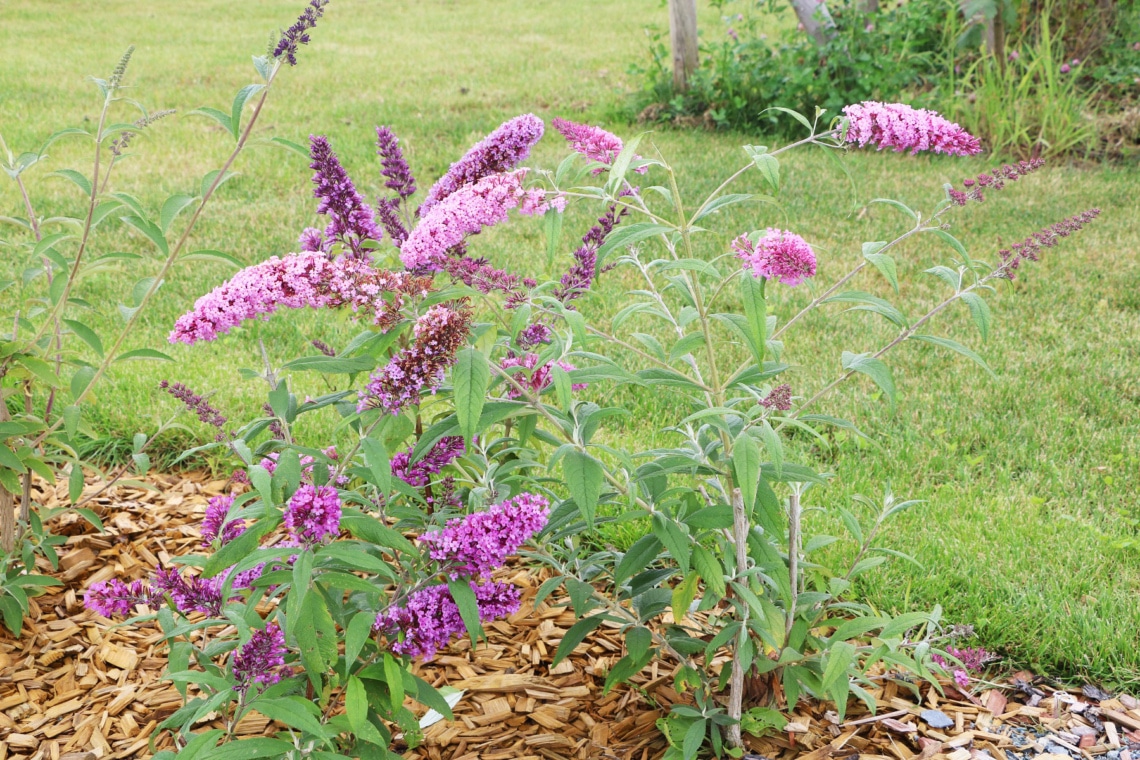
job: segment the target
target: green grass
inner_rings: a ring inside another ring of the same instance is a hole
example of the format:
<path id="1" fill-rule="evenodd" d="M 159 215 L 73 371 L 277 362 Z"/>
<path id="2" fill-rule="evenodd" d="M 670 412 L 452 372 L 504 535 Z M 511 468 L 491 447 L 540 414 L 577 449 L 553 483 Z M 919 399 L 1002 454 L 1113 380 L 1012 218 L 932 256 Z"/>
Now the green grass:
<path id="1" fill-rule="evenodd" d="M 954 232 L 981 258 L 1060 218 L 1097 204 L 1106 212 L 1092 227 L 1060 245 L 992 300 L 997 324 L 988 344 L 982 346 L 963 309 L 939 320 L 932 332 L 961 340 L 984 354 L 1001 379 L 995 382 L 973 365 L 930 349 L 905 346 L 890 358 L 902 398 L 894 413 L 857 380 L 826 403 L 826 411 L 853 419 L 881 448 L 839 439 L 831 453 L 802 447 L 801 455 L 836 478 L 812 497 L 822 507 L 847 503 L 853 493 L 877 495 L 888 480 L 896 495 L 926 500 L 891 526 L 884 542 L 917 556 L 921 569 L 897 561 L 864 585 L 871 600 L 889 610 L 942 604 L 950 621 L 977 624 L 983 643 L 1020 662 L 1061 674 L 1085 673 L 1115 681 L 1140 682 L 1140 559 L 1108 542 L 1133 537 L 1140 462 L 1140 268 L 1133 217 L 1140 171 L 1053 166 L 956 215 Z M 471 143 L 517 112 L 598 120 L 618 111 L 628 63 L 644 61 L 645 24 L 664 24 L 664 9 L 644 0 L 539 4 L 519 2 L 359 2 L 336 0 L 270 101 L 257 135 L 303 141 L 309 133 L 327 133 L 366 196 L 382 187 L 371 140 L 375 123 L 395 127 L 424 189 Z M 136 142 L 135 156 L 115 171 L 114 184 L 156 209 L 169 192 L 193 192 L 203 174 L 223 160 L 230 143 L 212 122 L 183 114 L 200 104 L 226 108 L 235 90 L 253 79 L 247 55 L 263 50 L 269 31 L 291 22 L 300 3 L 186 1 L 155 10 L 145 3 L 107 2 L 82 7 L 63 1 L 9 4 L 2 36 L 7 64 L 0 69 L 0 133 L 16 151 L 36 147 L 51 131 L 97 117 L 98 102 L 85 74 L 107 75 L 128 42 L 138 46 L 128 78 L 147 107 L 180 109 Z M 724 214 L 704 252 L 722 252 L 731 233 L 777 223 L 807 235 L 822 255 L 818 282 L 830 283 L 858 260 L 861 241 L 884 239 L 905 229 L 903 219 L 885 207 L 865 207 L 871 197 L 892 197 L 929 210 L 942 187 L 987 167 L 983 162 L 858 153 L 846 159 L 858 186 L 855 200 L 844 176 L 819 154 L 802 153 L 784 159 L 783 212 L 757 207 Z M 104 451 L 122 453 L 124 439 L 176 411 L 173 401 L 155 390 L 160 378 L 183 380 L 240 421 L 260 408 L 263 388 L 237 378 L 238 367 L 256 367 L 259 338 L 277 363 L 302 352 L 311 337 L 342 344 L 354 327 L 306 312 L 251 325 L 212 345 L 169 348 L 178 364 L 129 364 L 100 389 L 94 424 L 105 433 Z M 260 147 L 240 159 L 241 177 L 225 186 L 195 235 L 193 247 L 225 250 L 250 263 L 291 249 L 300 229 L 315 222 L 306 161 L 278 148 Z M 816 387 L 836 372 L 840 350 L 872 350 L 890 333 L 869 315 L 831 315 L 805 319 L 787 346 L 796 389 Z M 763 142 L 762 136 L 664 130 L 651 139 L 677 169 L 688 197 L 697 200 L 742 163 L 741 144 Z M 192 265 L 177 271 L 128 347 L 162 347 L 174 318 L 230 273 L 219 265 Z M 523 271 L 547 275 L 540 222 L 522 219 L 479 236 L 478 252 Z M 675 402 L 666 395 L 606 387 L 593 392 L 634 412 L 624 424 L 607 430 L 609 438 L 649 446 L 658 420 L 679 417 Z M 921 240 L 900 250 L 901 309 L 913 316 L 942 293 L 920 270 L 949 258 L 949 250 Z M 76 144 L 58 143 L 47 166 L 32 171 L 33 198 L 42 214 L 79 213 L 82 200 L 70 185 L 45 173 L 85 161 Z M 135 270 L 91 278 L 84 293 L 102 312 L 89 318 L 105 333 L 117 324 L 114 306 L 147 271 Z M 582 307 L 593 318 L 618 309 L 628 277 L 616 271 Z M 117 229 L 100 240 L 98 252 L 147 250 L 142 239 Z M 590 217 L 577 209 L 568 216 L 560 269 Z M 805 287 L 773 297 L 773 308 L 785 316 L 811 296 Z M 335 420 L 321 417 L 301 432 L 307 443 L 322 444 L 331 437 Z M 559 140 L 547 138 L 532 163 L 550 167 L 563 153 Z M 0 183 L 0 215 L 21 212 L 14 186 Z M 852 285 L 894 299 L 880 278 L 867 273 Z M 15 289 L 0 296 L 6 314 L 15 306 Z M 188 441 L 168 438 L 166 456 Z M 835 528 L 824 512 L 813 527 Z M 609 125 L 627 135 L 637 127 Z"/>

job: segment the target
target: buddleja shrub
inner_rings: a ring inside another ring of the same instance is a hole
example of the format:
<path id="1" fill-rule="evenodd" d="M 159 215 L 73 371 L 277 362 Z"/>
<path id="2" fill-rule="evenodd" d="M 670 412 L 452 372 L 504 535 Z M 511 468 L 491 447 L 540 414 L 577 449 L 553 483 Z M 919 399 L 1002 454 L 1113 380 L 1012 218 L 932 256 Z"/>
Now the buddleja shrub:
<path id="1" fill-rule="evenodd" d="M 860 373 L 894 397 L 885 353 L 914 339 L 982 360 L 963 345 L 924 331 L 935 315 L 962 300 L 985 332 L 991 319 L 981 294 L 1097 215 L 1095 210 L 1038 233 L 988 265 L 973 260 L 945 228 L 954 212 L 1038 167 L 1025 163 L 946 190 L 928 217 L 892 200 L 915 224 L 896 240 L 867 243 L 861 263 L 796 314 L 786 314 L 780 291 L 815 277 L 817 256 L 807 239 L 787 230 L 729 230 L 716 261 L 695 257 L 692 241 L 721 209 L 759 196 L 724 191 L 744 177 L 774 195 L 779 189 L 781 153 L 806 144 L 837 151 L 853 145 L 970 155 L 981 150 L 976 140 L 939 116 L 900 105 L 856 104 L 823 130 L 800 116 L 811 135 L 779 151 L 749 146 L 749 163 L 696 206 L 684 198 L 672 168 L 597 128 L 554 120 L 574 151 L 551 173 L 518 168 L 545 130 L 533 114 L 512 118 L 475 146 L 422 196 L 391 129 L 376 130 L 386 194 L 370 205 L 351 181 L 326 138 L 311 137 L 309 154 L 323 227 L 302 231 L 298 251 L 249 267 L 202 298 L 175 324 L 170 341 L 191 344 L 215 340 L 246 320 L 301 307 L 348 310 L 367 328 L 341 348 L 314 341 L 317 353 L 253 371 L 269 387 L 265 415 L 233 431 L 205 400 L 178 384 L 168 388 L 219 429 L 214 447 L 233 451 L 245 485 L 211 502 L 201 533 L 214 551 L 134 584 L 113 581 L 89 591 L 88 605 L 106 614 L 154 607 L 172 648 L 171 678 L 197 692 L 169 721 L 184 756 L 241 757 L 254 751 L 290 757 L 390 757 L 396 730 L 411 742 L 418 728 L 405 697 L 450 711 L 412 668 L 465 631 L 477 640 L 481 623 L 519 611 L 520 593 L 496 571 L 539 530 L 546 539 L 523 556 L 559 571 L 539 588 L 534 605 L 563 585 L 580 620 L 567 632 L 554 659 L 561 659 L 607 620 L 623 627 L 627 652 L 607 675 L 606 689 L 634 674 L 656 656 L 680 664 L 675 687 L 688 697 L 662 725 L 679 756 L 693 758 L 703 746 L 740 755 L 741 729 L 758 732 L 783 721 L 770 707 L 742 712 L 743 693 L 830 698 L 842 714 L 851 694 L 872 701 L 863 688 L 878 665 L 932 679 L 931 662 L 952 668 L 955 655 L 939 649 L 938 611 L 885 618 L 850 598 L 852 581 L 884 559 L 873 544 L 884 521 L 912 503 L 884 496 L 874 524 L 865 528 L 848 509 L 840 514 L 860 548 L 851 567 L 829 569 L 808 558 L 833 539 L 801 535 L 805 500 L 826 478 L 786 455 L 782 435 L 845 423 L 813 409 L 840 383 Z M 473 235 L 518 213 L 544 217 L 551 253 L 557 253 L 564 205 L 570 201 L 599 202 L 601 211 L 560 280 L 543 283 L 505 270 L 468 250 Z M 789 329 L 810 310 L 837 303 L 878 314 L 899 327 L 897 337 L 874 352 L 842 354 L 835 380 L 816 390 L 802 388 L 784 359 Z M 843 288 L 869 265 L 897 286 L 894 250 L 919 233 L 944 237 L 961 258 L 930 270 L 951 288 L 948 297 L 914 320 L 883 299 Z M 615 381 L 670 395 L 676 417 L 659 421 L 667 448 L 633 452 L 597 438 L 603 420 L 625 412 L 587 400 Z M 600 272 L 628 267 L 642 283 L 610 324 L 593 323 L 581 309 Z M 596 551 L 593 530 L 601 520 L 644 518 L 648 531 L 626 552 Z M 339 440 L 300 442 L 296 420 L 324 408 L 341 415 Z M 289 737 L 236 739 L 235 726 L 252 709 L 290 726 Z M 312 398 L 296 394 L 302 371 L 344 377 L 349 388 Z M 201 731 L 197 724 L 217 712 L 227 728 Z M 739 293 L 743 314 L 721 307 L 732 288 Z M 749 358 L 730 367 L 731 344 Z"/>
<path id="2" fill-rule="evenodd" d="M 83 506 L 98 494 L 84 495 L 84 471 L 96 468 L 79 454 L 81 441 L 96 435 L 84 418 L 98 383 L 124 361 L 171 359 L 153 348 L 127 348 L 132 332 L 174 268 L 207 260 L 242 265 L 229 254 L 192 248 L 193 230 L 220 186 L 235 175 L 229 170 L 248 143 L 283 62 L 294 54 L 303 30 L 294 32 L 289 47 L 253 59 L 261 81 L 241 88 L 226 112 L 206 107 L 193 113 L 220 121 L 235 145 L 222 166 L 206 173 L 198 185 L 167 197 L 158 209 L 148 209 L 136 196 L 117 186 L 115 170 L 155 122 L 171 115 L 173 111 L 148 112 L 125 92 L 125 79 L 133 48 L 128 50 L 108 78 L 92 78 L 102 104 L 94 129 L 73 127 L 55 132 L 36 150 L 16 154 L 0 138 L 0 164 L 19 191 L 22 210 L 0 218 L 10 228 L 3 242 L 15 278 L 1 281 L 5 333 L 0 334 L 0 532 L 0 609 L 5 625 L 18 636 L 30 596 L 59 581 L 32 572 L 38 555 L 58 565 L 57 548 L 65 538 L 49 533 L 53 519 L 72 509 L 101 529 L 98 515 Z M 117 304 L 120 327 L 102 332 L 87 324 L 92 311 L 104 305 L 90 303 L 85 281 L 98 273 L 110 273 L 125 284 L 124 302 Z M 84 170 L 65 168 L 35 176 L 49 161 L 48 149 L 60 140 L 77 141 L 92 147 L 92 163 Z M 69 483 L 70 506 L 42 511 L 35 502 L 33 475 L 52 483 L 61 477 Z M 41 199 L 36 191 L 40 182 L 50 185 L 69 184 L 80 192 L 74 204 L 66 200 L 59 215 L 45 217 L 37 210 Z M 154 437 L 170 427 L 167 423 L 152 437 L 139 433 L 132 444 L 132 466 L 105 478 L 112 484 L 128 474 L 144 474 L 150 465 L 146 451 Z M 327 0 L 314 0 L 309 13 L 315 17 Z M 126 234 L 128 242 L 104 242 L 105 236 Z"/>

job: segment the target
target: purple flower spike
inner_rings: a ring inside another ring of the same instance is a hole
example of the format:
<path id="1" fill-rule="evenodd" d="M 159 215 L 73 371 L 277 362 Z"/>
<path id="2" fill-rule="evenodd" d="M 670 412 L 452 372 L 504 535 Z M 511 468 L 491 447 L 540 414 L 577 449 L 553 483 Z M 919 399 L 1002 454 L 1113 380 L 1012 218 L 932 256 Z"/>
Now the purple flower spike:
<path id="1" fill-rule="evenodd" d="M 321 543 L 330 537 L 334 538 L 338 535 L 342 509 L 342 504 L 336 489 L 331 486 L 315 486 L 311 484 L 302 484 L 291 497 L 285 511 L 284 522 L 295 537 L 306 545 L 311 546 Z"/>
<path id="2" fill-rule="evenodd" d="M 187 615 L 193 612 L 202 612 L 211 617 L 221 617 L 223 601 L 221 593 L 225 578 L 225 574 L 206 579 L 194 576 L 187 579 L 182 577 L 177 567 L 157 570 L 153 581 L 155 589 L 169 594 L 176 607 L 182 614 Z"/>
<path id="3" fill-rule="evenodd" d="M 221 538 L 221 545 L 224 545 L 242 534 L 245 530 L 244 520 L 225 521 L 234 502 L 234 496 L 221 495 L 210 498 L 201 527 L 202 541 L 202 546 L 209 546 L 216 539 Z"/>
<path id="4" fill-rule="evenodd" d="M 998 269 L 997 275 L 1010 280 L 1015 279 L 1015 272 L 1024 261 L 1038 261 L 1042 248 L 1050 248 L 1056 245 L 1060 239 L 1079 231 L 1082 227 L 1091 222 L 1100 214 L 1100 208 L 1093 208 L 1045 228 L 1044 230 L 1034 233 L 1024 241 L 1013 244 L 1010 249 L 1004 249 L 999 251 L 1002 262 Z"/>
<path id="5" fill-rule="evenodd" d="M 421 392 L 426 388 L 433 392 L 443 382 L 445 369 L 454 363 L 457 351 L 465 344 L 470 331 L 472 315 L 466 308 L 455 309 L 443 304 L 436 304 L 417 320 L 414 330 L 415 342 L 392 357 L 386 365 L 373 373 L 358 405 L 360 411 L 375 405 L 395 415 L 406 406 L 419 403 Z"/>
<path id="6" fill-rule="evenodd" d="M 555 118 L 551 124 L 569 142 L 572 149 L 590 160 L 609 166 L 611 165 L 623 149 L 623 141 L 618 137 L 602 128 Z M 641 166 L 634 170 L 644 175 L 648 170 L 648 166 Z M 605 169 L 598 167 L 593 173 L 597 174 Z M 634 156 L 636 160 L 641 156 Z"/>
<path id="7" fill-rule="evenodd" d="M 420 536 L 420 540 L 430 546 L 429 556 L 440 563 L 452 579 L 460 577 L 483 577 L 504 564 L 508 556 L 515 553 L 519 547 L 546 525 L 550 512 L 548 499 L 538 495 L 525 493 L 498 504 L 491 505 L 485 511 L 450 520 L 442 531 L 431 532 Z"/>
<path id="8" fill-rule="evenodd" d="M 140 580 L 125 583 L 117 578 L 106 581 L 94 583 L 88 588 L 85 598 L 86 607 L 105 617 L 128 616 L 136 605 L 144 605 L 156 610 L 162 604 L 162 594 Z"/>
<path id="9" fill-rule="evenodd" d="M 310 154 L 312 161 L 310 168 L 314 170 L 313 182 L 316 186 L 314 196 L 321 200 L 316 213 L 330 216 L 331 220 L 324 233 L 326 238 L 340 240 L 358 257 L 368 257 L 361 245 L 365 240 L 380 241 L 383 233 L 375 223 L 373 211 L 358 192 L 324 136 L 310 136 Z"/>
<path id="10" fill-rule="evenodd" d="M 913 154 L 927 150 L 959 156 L 969 156 L 982 152 L 980 141 L 956 124 L 947 120 L 935 112 L 898 103 L 888 104 L 872 101 L 847 106 L 842 110 L 849 123 L 846 134 L 847 142 L 857 143 L 861 147 L 873 143 L 879 150 L 890 148 L 897 152 L 908 150 Z"/>
<path id="11" fill-rule="evenodd" d="M 746 268 L 751 268 L 753 276 L 774 279 L 788 286 L 796 286 L 806 279 L 814 276 L 816 271 L 816 259 L 813 251 L 803 238 L 791 232 L 769 228 L 766 235 L 754 244 L 743 234 L 732 243 L 732 247 L 745 263 Z"/>
<path id="12" fill-rule="evenodd" d="M 264 630 L 257 630 L 252 633 L 250 640 L 239 648 L 233 656 L 232 670 L 237 683 L 234 689 L 243 694 L 255 684 L 265 687 L 278 683 L 282 677 L 290 675 L 291 671 L 285 665 L 285 655 L 287 651 L 284 633 L 276 623 L 268 623 Z"/>
<path id="13" fill-rule="evenodd" d="M 575 262 L 561 279 L 560 283 L 551 294 L 569 308 L 573 309 L 570 303 L 590 289 L 597 274 L 597 251 L 607 236 L 620 222 L 622 218 L 628 214 L 628 209 L 623 208 L 618 213 L 616 205 L 611 205 L 604 216 L 600 217 L 597 224 L 590 229 L 582 239 L 583 243 L 573 254 Z"/>
<path id="14" fill-rule="evenodd" d="M 464 186 L 472 184 L 490 175 L 510 171 L 529 156 L 531 148 L 540 140 L 544 132 L 544 125 L 541 119 L 531 114 L 525 114 L 507 121 L 470 149 L 460 160 L 453 164 L 445 175 L 433 185 L 419 211 L 421 217 L 443 200 Z"/>
<path id="15" fill-rule="evenodd" d="M 382 160 L 382 175 L 387 178 L 385 186 L 395 191 L 400 199 L 407 199 L 416 192 L 416 185 L 415 180 L 399 146 L 399 140 L 388 126 L 376 127 L 377 141 L 377 152 Z"/>
<path id="16" fill-rule="evenodd" d="M 323 10 L 330 0 L 311 0 L 296 22 L 288 29 L 284 31 L 273 52 L 273 58 L 279 58 L 284 57 L 291 66 L 295 66 L 297 62 L 296 55 L 299 45 L 310 43 L 308 31 L 316 26 L 316 22 L 323 14 Z"/>
<path id="17" fill-rule="evenodd" d="M 415 657 L 428 661 L 455 636 L 464 632 L 465 627 L 457 606 L 446 586 L 437 585 L 410 594 L 404 607 L 391 607 L 378 614 L 373 628 L 383 633 L 391 640 L 390 649 L 397 654 Z M 519 590 L 510 584 L 495 582 L 477 585 L 473 581 L 470 585 L 475 594 L 481 622 L 509 616 L 518 610 L 520 603 Z"/>
<path id="18" fill-rule="evenodd" d="M 466 237 L 487 227 L 506 221 L 510 210 L 517 207 L 524 192 L 521 185 L 524 171 L 487 176 L 448 195 L 444 200 L 425 212 L 426 206 L 420 210 L 425 214 L 401 247 L 401 260 L 409 270 L 418 271 L 443 268 L 441 262 L 452 248 L 462 243 Z"/>
<path id="19" fill-rule="evenodd" d="M 392 474 L 414 488 L 423 488 L 431 484 L 431 475 L 439 474 L 445 466 L 464 453 L 465 446 L 462 436 L 444 436 L 422 458 L 413 464 L 409 464 L 414 446 L 393 456 L 390 462 Z"/>

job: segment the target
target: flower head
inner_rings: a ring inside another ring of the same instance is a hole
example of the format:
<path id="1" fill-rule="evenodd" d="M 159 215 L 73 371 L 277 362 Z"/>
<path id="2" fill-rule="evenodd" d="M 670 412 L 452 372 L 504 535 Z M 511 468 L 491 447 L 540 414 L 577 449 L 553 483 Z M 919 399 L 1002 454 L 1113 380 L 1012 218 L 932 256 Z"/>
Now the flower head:
<path id="1" fill-rule="evenodd" d="M 898 152 L 910 150 L 912 154 L 927 150 L 961 156 L 969 156 L 981 152 L 980 141 L 956 124 L 931 111 L 897 103 L 889 104 L 871 101 L 849 105 L 842 110 L 848 121 L 846 140 L 862 147 L 870 143 L 879 149 L 890 148 Z"/>
<path id="2" fill-rule="evenodd" d="M 553 119 L 552 126 L 570 143 L 571 149 L 592 161 L 611 166 L 623 148 L 623 142 L 619 137 L 599 127 L 577 123 L 562 119 Z M 634 170 L 642 175 L 648 171 L 648 166 L 641 166 Z M 599 166 L 593 173 L 597 174 L 605 169 Z M 641 156 L 634 156 L 636 160 Z"/>
<path id="3" fill-rule="evenodd" d="M 948 194 L 950 198 L 956 205 L 963 206 L 970 200 L 985 202 L 984 193 L 985 189 L 1000 190 L 1004 187 L 1007 180 L 1012 182 L 1033 172 L 1045 165 L 1045 160 L 1038 158 L 1033 158 L 1027 161 L 1020 161 L 1015 165 L 1006 164 L 987 173 L 981 173 L 974 179 L 967 179 L 963 181 L 964 191 L 960 191 L 953 188 L 948 189 Z"/>
<path id="4" fill-rule="evenodd" d="M 316 213 L 330 216 L 330 221 L 323 236 L 328 240 L 339 240 L 349 248 L 355 257 L 368 257 L 362 245 L 365 240 L 380 241 L 383 233 L 374 220 L 374 213 L 357 190 L 324 136 L 310 136 L 310 154 L 312 161 L 310 168 L 314 170 L 313 182 L 316 186 L 314 196 L 321 200 Z"/>
<path id="5" fill-rule="evenodd" d="M 376 130 L 377 138 L 377 152 L 382 160 L 382 169 L 381 173 L 386 179 L 385 186 L 394 191 L 400 199 L 407 199 L 416 192 L 416 182 L 399 146 L 399 140 L 388 126 L 378 126 Z"/>
<path id="6" fill-rule="evenodd" d="M 153 585 L 156 590 L 169 594 L 175 606 L 182 614 L 187 615 L 193 612 L 202 612 L 211 617 L 221 617 L 223 604 L 222 591 L 226 575 L 218 575 L 208 579 L 195 576 L 187 578 L 182 576 L 178 568 L 161 568 L 154 574 Z"/>
<path id="7" fill-rule="evenodd" d="M 483 228 L 506 221 L 510 210 L 517 207 L 524 193 L 521 184 L 525 171 L 485 176 L 450 193 L 438 203 L 421 209 L 422 219 L 401 246 L 400 259 L 408 269 L 414 271 L 442 269 L 441 261 L 453 247 L 462 243 L 467 236 L 480 232 Z"/>
<path id="8" fill-rule="evenodd" d="M 814 276 L 816 271 L 816 258 L 811 248 L 803 238 L 791 232 L 768 228 L 767 233 L 755 243 L 751 242 L 747 235 L 742 235 L 732 242 L 732 247 L 745 263 L 746 268 L 751 268 L 753 276 L 776 280 L 789 286 L 796 286 L 806 279 Z"/>
<path id="9" fill-rule="evenodd" d="M 243 693 L 256 684 L 263 688 L 279 682 L 284 677 L 292 673 L 285 665 L 285 655 L 287 651 L 284 633 L 277 624 L 271 622 L 262 630 L 255 630 L 248 641 L 236 650 L 232 663 L 233 675 L 237 681 L 236 690 Z"/>
<path id="10" fill-rule="evenodd" d="M 792 393 L 791 385 L 783 384 L 771 390 L 758 404 L 767 408 L 782 411 L 787 411 L 791 409 Z"/>
<path id="11" fill-rule="evenodd" d="M 201 526 L 202 546 L 208 546 L 216 539 L 220 538 L 222 546 L 231 541 L 245 531 L 244 520 L 225 521 L 234 502 L 234 496 L 221 495 L 210 498 Z"/>
<path id="12" fill-rule="evenodd" d="M 1010 249 L 1004 249 L 999 252 L 1002 262 L 997 271 L 997 275 L 1011 280 L 1015 279 L 1015 272 L 1024 261 L 1038 261 L 1041 249 L 1055 246 L 1060 238 L 1068 237 L 1096 218 L 1100 212 L 1100 208 L 1094 208 L 1049 226 L 1039 232 L 1034 233 L 1024 241 L 1013 244 Z"/>
<path id="13" fill-rule="evenodd" d="M 396 653 L 429 660 L 455 636 L 465 630 L 463 620 L 447 586 L 437 585 L 415 592 L 409 596 L 404 607 L 392 606 L 378 614 L 373 628 L 389 637 L 391 650 Z M 475 594 L 481 622 L 511 615 L 519 609 L 520 597 L 518 589 L 510 584 L 491 582 L 479 585 L 471 581 L 470 586 Z"/>
<path id="14" fill-rule="evenodd" d="M 526 370 L 509 373 L 515 382 L 534 396 L 538 395 L 553 382 L 551 378 L 552 369 L 555 364 L 565 372 L 571 372 L 577 368 L 573 365 L 564 361 L 550 362 L 538 367 L 538 354 L 528 353 L 520 357 L 512 355 L 504 358 L 499 365 L 504 369 L 520 367 Z M 508 383 L 505 392 L 508 398 L 515 399 L 523 396 L 523 392 L 513 384 Z M 576 391 L 585 389 L 588 384 L 580 383 L 572 383 L 572 389 Z"/>
<path id="15" fill-rule="evenodd" d="M 299 486 L 290 499 L 285 510 L 284 523 L 294 536 L 306 545 L 316 545 L 331 537 L 335 538 L 338 533 L 342 510 L 342 505 L 335 486 L 318 486 L 306 483 Z"/>
<path id="16" fill-rule="evenodd" d="M 466 306 L 455 307 L 438 303 L 417 320 L 414 330 L 415 340 L 413 344 L 393 356 L 386 365 L 373 373 L 365 390 L 361 394 L 359 409 L 377 406 L 395 414 L 408 405 L 418 403 L 422 391 L 426 388 L 433 392 L 443 382 L 445 369 L 454 363 L 456 354 L 465 343 L 470 332 L 472 313 Z"/>
<path id="17" fill-rule="evenodd" d="M 474 146 L 441 177 L 430 189 L 419 211 L 421 217 L 446 198 L 465 186 L 475 183 L 489 175 L 509 172 L 529 156 L 531 148 L 540 140 L 544 132 L 544 125 L 541 119 L 532 114 L 524 114 L 507 121 Z"/>
<path id="18" fill-rule="evenodd" d="M 597 252 L 606 238 L 628 213 L 628 209 L 623 207 L 619 213 L 615 205 L 610 205 L 605 215 L 599 218 L 597 223 L 582 237 L 582 245 L 573 253 L 574 263 L 563 276 L 551 294 L 569 308 L 574 308 L 571 303 L 590 289 L 597 274 Z"/>
<path id="19" fill-rule="evenodd" d="M 440 473 L 442 469 L 465 452 L 464 439 L 460 436 L 444 436 L 434 446 L 415 463 L 411 463 L 411 457 L 415 446 L 392 456 L 390 463 L 392 474 L 414 488 L 423 488 L 431 484 L 431 476 Z"/>
<path id="20" fill-rule="evenodd" d="M 144 605 L 156 610 L 162 603 L 162 593 L 140 580 L 125 583 L 117 578 L 106 581 L 96 582 L 89 587 L 86 593 L 84 602 L 86 607 L 105 617 L 127 616 L 136 605 Z"/>
<path id="21" fill-rule="evenodd" d="M 284 31 L 273 52 L 273 58 L 279 58 L 284 57 L 291 66 L 296 66 L 296 55 L 299 45 L 310 43 L 309 30 L 315 27 L 317 19 L 323 15 L 323 10 L 330 0 L 310 0 L 309 4 L 291 27 Z"/>
<path id="22" fill-rule="evenodd" d="M 484 576 L 504 564 L 508 556 L 516 552 L 521 545 L 545 526 L 550 514 L 548 499 L 538 495 L 524 493 L 501 503 L 492 505 L 485 510 L 449 521 L 443 530 L 422 534 L 419 539 L 430 546 L 429 556 L 440 563 L 451 578 Z"/>
<path id="23" fill-rule="evenodd" d="M 223 428 L 228 419 L 212 406 L 206 397 L 194 393 L 185 385 L 181 383 L 173 383 L 163 380 L 159 386 L 180 401 L 191 411 L 195 412 L 201 422 L 211 425 L 217 429 L 216 440 L 221 441 L 225 439 L 225 433 Z"/>

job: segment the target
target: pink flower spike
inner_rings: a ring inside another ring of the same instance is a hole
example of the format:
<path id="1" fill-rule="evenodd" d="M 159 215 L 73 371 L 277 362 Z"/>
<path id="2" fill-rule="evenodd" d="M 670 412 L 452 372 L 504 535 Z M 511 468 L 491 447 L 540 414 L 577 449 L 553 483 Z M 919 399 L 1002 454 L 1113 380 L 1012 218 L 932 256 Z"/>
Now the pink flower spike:
<path id="1" fill-rule="evenodd" d="M 872 143 L 878 149 L 891 148 L 898 153 L 909 149 L 912 155 L 925 150 L 959 156 L 974 155 L 982 151 L 980 141 L 955 123 L 951 122 L 935 112 L 898 103 L 890 104 L 867 101 L 859 104 L 848 105 L 842 110 L 848 121 L 845 141 L 858 144 L 860 148 Z"/>
<path id="2" fill-rule="evenodd" d="M 793 287 L 815 275 L 817 263 L 815 255 L 808 243 L 801 237 L 791 232 L 768 228 L 766 235 L 753 244 L 747 235 L 742 235 L 732 242 L 732 246 L 739 258 L 745 262 L 745 267 L 751 269 L 754 276 L 769 279 L 775 279 L 783 284 Z"/>
<path id="3" fill-rule="evenodd" d="M 590 160 L 610 166 L 623 149 L 623 142 L 619 137 L 601 128 L 557 118 L 552 120 L 552 124 L 570 144 L 572 149 Z M 648 170 L 648 166 L 641 166 L 634 170 L 638 173 L 645 174 Z M 594 169 L 594 174 L 600 173 L 603 168 Z M 640 155 L 634 157 L 640 159 Z"/>

